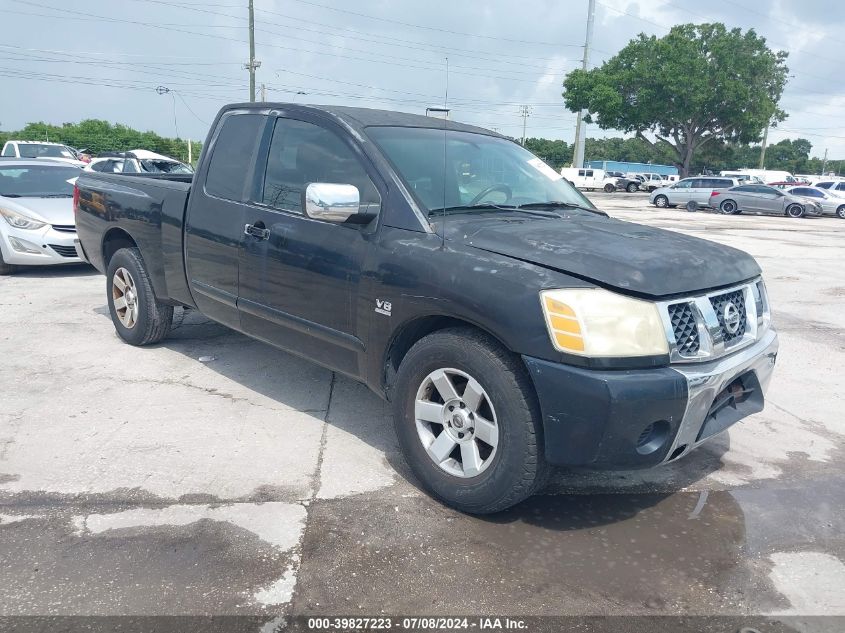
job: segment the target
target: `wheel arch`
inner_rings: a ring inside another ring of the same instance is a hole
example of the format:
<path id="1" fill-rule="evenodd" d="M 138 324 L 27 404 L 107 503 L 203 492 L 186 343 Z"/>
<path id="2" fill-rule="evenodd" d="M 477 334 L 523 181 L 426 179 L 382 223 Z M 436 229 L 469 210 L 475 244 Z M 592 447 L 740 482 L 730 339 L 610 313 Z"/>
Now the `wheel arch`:
<path id="1" fill-rule="evenodd" d="M 412 346 L 424 337 L 437 331 L 459 327 L 469 328 L 490 337 L 505 349 L 510 350 L 509 346 L 496 334 L 478 324 L 460 317 L 432 314 L 414 318 L 400 325 L 393 334 L 383 356 L 382 367 L 380 378 L 380 387 L 388 400 L 400 365 Z"/>
<path id="2" fill-rule="evenodd" d="M 101 248 L 104 269 L 108 269 L 109 262 L 116 252 L 123 248 L 137 248 L 138 245 L 135 239 L 123 228 L 115 227 L 108 230 L 103 237 Z"/>

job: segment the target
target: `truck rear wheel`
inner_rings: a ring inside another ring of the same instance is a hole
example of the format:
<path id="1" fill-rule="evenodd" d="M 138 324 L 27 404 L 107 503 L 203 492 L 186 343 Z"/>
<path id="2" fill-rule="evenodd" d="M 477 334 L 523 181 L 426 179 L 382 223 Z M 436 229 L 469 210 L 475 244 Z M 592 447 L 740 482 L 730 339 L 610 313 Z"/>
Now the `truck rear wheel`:
<path id="1" fill-rule="evenodd" d="M 463 512 L 482 514 L 501 511 L 525 499 L 544 484 L 547 469 L 543 453 L 541 417 L 532 384 L 519 360 L 489 337 L 470 328 L 454 328 L 433 333 L 418 341 L 405 356 L 397 374 L 395 386 L 391 394 L 396 432 L 404 454 L 412 470 L 427 490 L 445 503 Z"/>
<path id="2" fill-rule="evenodd" d="M 129 344 L 141 346 L 157 343 L 166 337 L 170 330 L 173 317 L 173 307 L 156 300 L 139 248 L 124 248 L 117 251 L 110 260 L 107 271 L 107 295 L 110 314 L 118 335 Z"/>

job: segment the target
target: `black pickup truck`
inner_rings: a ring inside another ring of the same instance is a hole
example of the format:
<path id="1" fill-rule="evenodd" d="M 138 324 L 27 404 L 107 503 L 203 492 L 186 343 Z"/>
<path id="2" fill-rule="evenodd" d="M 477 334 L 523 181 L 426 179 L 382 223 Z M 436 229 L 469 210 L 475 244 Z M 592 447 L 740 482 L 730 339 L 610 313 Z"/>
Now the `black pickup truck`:
<path id="1" fill-rule="evenodd" d="M 608 218 L 547 165 L 513 141 L 483 129 L 427 117 L 367 109 L 263 103 L 228 105 L 216 116 L 194 176 L 133 176 L 84 172 L 76 184 L 75 205 L 80 254 L 106 275 L 107 302 L 118 335 L 133 346 L 157 343 L 167 336 L 175 306 L 193 308 L 222 324 L 359 380 L 392 403 L 397 436 L 407 461 L 422 484 L 441 500 L 465 512 L 484 513 L 508 508 L 539 489 L 549 465 L 620 469 L 651 467 L 680 458 L 708 438 L 761 408 L 776 358 L 777 339 L 759 266 L 748 254 L 716 243 Z"/>

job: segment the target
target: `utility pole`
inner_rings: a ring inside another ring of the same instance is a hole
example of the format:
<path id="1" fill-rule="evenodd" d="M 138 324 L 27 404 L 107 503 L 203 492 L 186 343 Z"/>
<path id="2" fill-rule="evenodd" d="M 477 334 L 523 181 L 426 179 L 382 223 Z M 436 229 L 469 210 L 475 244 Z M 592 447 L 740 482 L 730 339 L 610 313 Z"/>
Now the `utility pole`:
<path id="1" fill-rule="evenodd" d="M 260 86 L 261 94 L 261 100 L 262 102 L 266 102 L 266 86 L 263 82 Z"/>
<path id="2" fill-rule="evenodd" d="M 527 118 L 531 115 L 533 110 L 532 106 L 528 105 L 521 105 L 519 108 L 519 114 L 523 119 L 523 123 L 522 146 L 525 146 L 526 134 L 526 130 Z"/>
<path id="3" fill-rule="evenodd" d="M 192 142 L 189 138 L 188 141 L 188 164 L 191 165 L 193 164 L 192 157 Z"/>
<path id="4" fill-rule="evenodd" d="M 572 167 L 582 168 L 584 161 L 586 127 L 583 120 L 587 112 L 583 110 L 578 112 L 577 119 L 574 146 L 573 162 Z M 590 50 L 592 43 L 595 12 L 595 0 L 588 0 L 587 29 L 582 64 L 582 70 L 588 71 Z"/>
<path id="5" fill-rule="evenodd" d="M 825 150 L 822 167 L 821 171 L 821 175 L 824 176 L 825 174 L 826 167 L 827 163 L 828 149 L 826 148 Z"/>
<path id="6" fill-rule="evenodd" d="M 255 102 L 255 70 L 261 66 L 261 61 L 255 60 L 254 24 L 254 13 L 253 0 L 249 0 L 248 4 L 249 20 L 249 62 L 243 67 L 248 70 L 250 77 L 250 102 Z"/>
<path id="7" fill-rule="evenodd" d="M 763 137 L 762 141 L 760 157 L 759 165 L 759 169 L 765 169 L 765 155 L 767 147 L 767 141 L 769 130 L 769 124 L 767 124 Z"/>

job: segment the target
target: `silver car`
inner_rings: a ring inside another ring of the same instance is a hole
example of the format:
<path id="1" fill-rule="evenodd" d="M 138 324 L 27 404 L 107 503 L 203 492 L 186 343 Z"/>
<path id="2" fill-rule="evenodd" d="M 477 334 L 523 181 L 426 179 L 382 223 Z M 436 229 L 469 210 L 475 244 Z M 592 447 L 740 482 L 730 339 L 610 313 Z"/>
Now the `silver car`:
<path id="1" fill-rule="evenodd" d="M 68 164 L 44 159 L 18 159 L 0 158 L 0 275 L 8 275 L 19 265 L 42 265 L 80 263 L 75 246 L 76 231 L 72 198 L 75 180 L 81 172 L 78 168 Z"/>
<path id="2" fill-rule="evenodd" d="M 759 184 L 746 184 L 722 190 L 716 190 L 711 193 L 709 205 L 724 214 L 735 214 L 743 212 L 770 213 L 797 218 L 806 215 L 819 215 L 823 212 L 821 204 L 811 199 L 795 195 L 770 186 Z"/>
<path id="3" fill-rule="evenodd" d="M 845 191 L 840 191 L 836 190 L 830 191 L 821 188 L 806 186 L 797 186 L 786 190 L 789 194 L 812 199 L 822 205 L 823 213 L 827 215 L 835 215 L 842 219 L 845 219 Z"/>
<path id="4" fill-rule="evenodd" d="M 708 206 L 711 192 L 715 189 L 722 189 L 738 185 L 739 181 L 735 178 L 727 177 L 714 177 L 700 176 L 680 180 L 669 187 L 662 187 L 653 191 L 650 197 L 650 202 L 660 208 L 681 206 L 704 207 Z"/>

